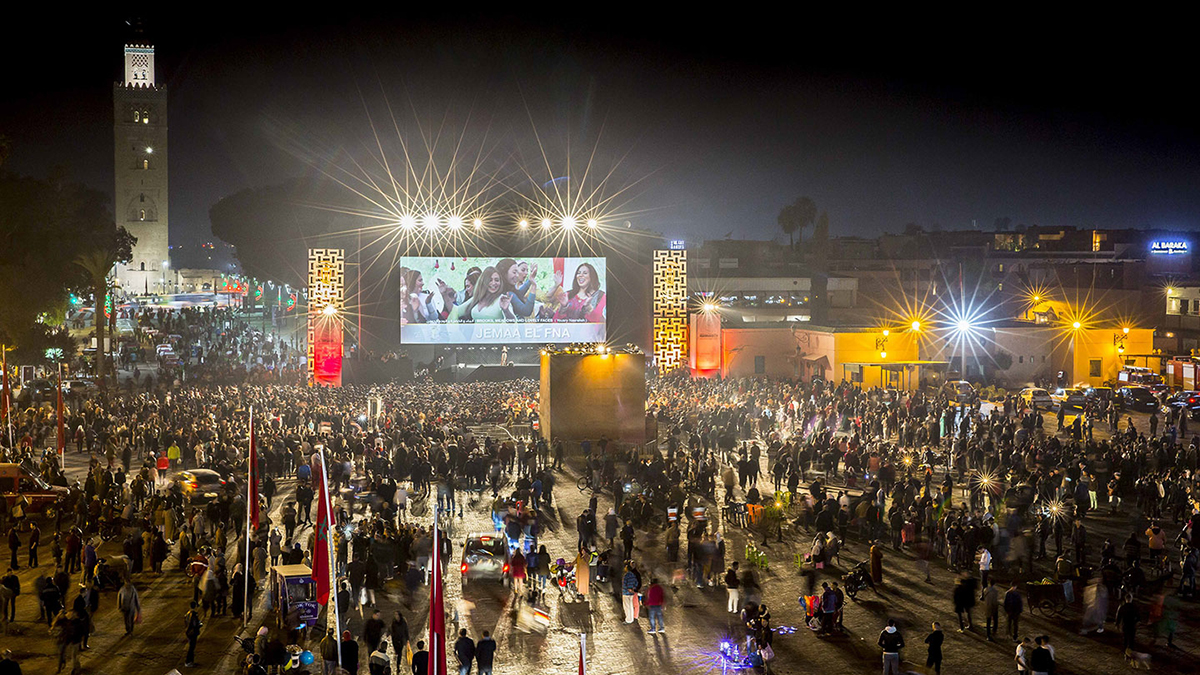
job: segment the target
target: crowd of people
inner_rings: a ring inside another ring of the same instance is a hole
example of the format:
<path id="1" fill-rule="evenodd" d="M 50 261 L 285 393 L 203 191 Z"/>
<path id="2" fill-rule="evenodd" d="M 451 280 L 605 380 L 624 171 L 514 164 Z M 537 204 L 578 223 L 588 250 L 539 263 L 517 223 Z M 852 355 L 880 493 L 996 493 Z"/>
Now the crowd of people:
<path id="1" fill-rule="evenodd" d="M 426 650 L 413 647 L 404 611 L 396 611 L 387 630 L 375 609 L 379 593 L 395 580 L 412 603 L 429 576 L 434 545 L 446 565 L 454 553 L 450 532 L 466 506 L 490 511 L 515 551 L 510 573 L 517 601 L 544 605 L 549 585 L 583 598 L 610 591 L 628 624 L 647 617 L 651 635 L 667 631 L 669 589 L 688 584 L 726 596 L 726 610 L 738 615 L 748 664 L 767 670 L 775 656 L 773 627 L 755 564 L 738 565 L 730 544 L 788 540 L 802 544 L 803 606 L 809 627 L 821 638 L 842 631 L 849 585 L 829 576 L 847 546 L 862 551 L 862 585 L 884 587 L 884 556 L 907 561 L 928 581 L 931 566 L 942 563 L 957 579 L 946 595 L 963 631 L 971 631 L 973 605 L 984 603 L 987 640 L 1013 639 L 1021 667 L 1036 673 L 1054 653 L 1047 636 L 1023 637 L 1020 619 L 1028 605 L 1020 586 L 1048 575 L 1082 601 L 1081 632 L 1121 629 L 1127 654 L 1144 653 L 1136 628 L 1150 616 L 1169 645 L 1181 601 L 1194 593 L 1199 518 L 1196 506 L 1200 438 L 1180 436 L 1181 420 L 1169 415 L 1159 434 L 1112 422 L 1114 410 L 1096 407 L 1078 416 L 1111 422 L 1109 437 L 1097 438 L 1091 421 L 1053 433 L 1045 427 L 1046 412 L 1009 398 L 994 404 L 955 401 L 942 394 L 865 389 L 850 383 L 651 378 L 647 403 L 660 424 L 660 453 L 602 438 L 580 444 L 476 436 L 471 428 L 527 418 L 538 402 L 536 381 L 442 384 L 422 381 L 374 387 L 312 388 L 288 384 L 222 383 L 221 368 L 286 370 L 295 351 L 266 343 L 218 312 L 145 317 L 143 325 L 201 346 L 185 385 L 110 390 L 71 403 L 67 414 L 68 454 L 88 457 L 86 475 L 72 481 L 52 450 L 57 426 L 52 407 L 34 406 L 14 412 L 14 440 L 3 456 L 61 491 L 49 527 L 16 503 L 2 513 L 12 568 L 0 584 L 6 622 L 27 602 L 16 577 L 22 559 L 39 572 L 34 588 L 39 615 L 58 635 L 61 665 L 77 669 L 106 590 L 114 590 L 126 633 L 136 631 L 144 607 L 138 594 L 159 574 L 187 575 L 195 593 L 182 621 L 191 665 L 206 621 L 280 606 L 269 577 L 275 564 L 310 563 L 317 540 L 311 525 L 322 463 L 335 499 L 335 600 L 348 636 L 316 633 L 294 612 L 254 639 L 245 672 L 280 667 L 290 656 L 286 645 L 311 642 L 323 661 L 357 665 L 360 641 L 367 669 L 415 669 Z M 557 550 L 542 537 L 565 470 L 579 476 L 590 502 L 575 518 L 575 549 Z M 263 523 L 247 537 L 246 469 L 253 409 Z M 893 623 L 879 637 L 885 670 L 899 667 L 904 628 Z M 177 471 L 210 469 L 220 476 L 212 495 L 198 495 Z M 1118 511 L 1133 526 L 1115 538 L 1100 535 L 1102 518 Z M 929 667 L 940 668 L 943 639 L 939 625 L 927 638 Z M 479 644 L 463 633 L 459 657 L 484 669 Z M 446 519 L 442 539 L 435 542 L 428 520 L 436 510 Z M 370 397 L 386 401 L 382 417 L 365 419 Z M 120 542 L 120 553 L 100 554 L 104 540 Z M 999 611 L 1009 619 L 1001 634 Z"/>

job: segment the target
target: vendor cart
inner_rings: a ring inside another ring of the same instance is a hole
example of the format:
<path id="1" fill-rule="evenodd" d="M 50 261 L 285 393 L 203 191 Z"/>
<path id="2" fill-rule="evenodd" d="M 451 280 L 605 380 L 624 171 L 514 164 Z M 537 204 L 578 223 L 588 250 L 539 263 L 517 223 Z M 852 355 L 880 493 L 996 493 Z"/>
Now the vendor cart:
<path id="1" fill-rule="evenodd" d="M 1037 612 L 1046 617 L 1050 617 L 1061 613 L 1068 607 L 1063 584 L 1043 580 L 1042 582 L 1031 582 L 1027 584 L 1026 589 L 1029 607 L 1031 612 Z"/>

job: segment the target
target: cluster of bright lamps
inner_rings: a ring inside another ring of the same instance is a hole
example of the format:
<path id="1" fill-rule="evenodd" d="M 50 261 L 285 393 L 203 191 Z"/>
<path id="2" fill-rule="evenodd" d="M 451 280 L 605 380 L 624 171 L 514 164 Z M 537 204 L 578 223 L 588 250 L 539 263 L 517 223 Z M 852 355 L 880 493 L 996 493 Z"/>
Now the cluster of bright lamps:
<path id="1" fill-rule="evenodd" d="M 420 226 L 431 231 L 436 230 L 443 225 L 452 230 L 460 230 L 467 226 L 466 220 L 462 217 L 457 215 L 451 215 L 444 218 L 435 213 L 430 212 L 420 216 L 409 214 L 402 215 L 398 223 L 403 230 L 410 230 Z M 574 230 L 580 225 L 579 220 L 573 216 L 565 216 L 558 223 L 563 230 Z M 588 229 L 596 229 L 600 223 L 592 217 L 582 222 Z M 555 223 L 549 218 L 544 218 L 540 222 L 542 230 L 549 230 Z M 473 218 L 470 224 L 477 231 L 483 227 L 483 221 L 479 218 Z M 521 219 L 518 224 L 519 228 L 523 230 L 529 228 L 530 224 L 527 219 Z"/>

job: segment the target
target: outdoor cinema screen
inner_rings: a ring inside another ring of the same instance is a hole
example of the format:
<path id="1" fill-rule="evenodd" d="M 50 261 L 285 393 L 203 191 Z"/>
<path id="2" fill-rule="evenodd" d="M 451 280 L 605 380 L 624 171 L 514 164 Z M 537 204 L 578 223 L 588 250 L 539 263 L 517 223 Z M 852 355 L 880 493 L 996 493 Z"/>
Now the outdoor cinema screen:
<path id="1" fill-rule="evenodd" d="M 405 257 L 400 259 L 401 321 L 401 342 L 405 344 L 482 344 L 600 342 L 606 339 L 606 266 L 604 257 L 509 258 L 493 257 Z"/>

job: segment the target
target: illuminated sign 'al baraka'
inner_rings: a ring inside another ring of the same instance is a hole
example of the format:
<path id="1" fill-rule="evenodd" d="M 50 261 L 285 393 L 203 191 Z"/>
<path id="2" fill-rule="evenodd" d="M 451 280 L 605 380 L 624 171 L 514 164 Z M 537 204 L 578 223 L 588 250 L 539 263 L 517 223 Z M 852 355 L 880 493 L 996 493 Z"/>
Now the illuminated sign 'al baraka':
<path id="1" fill-rule="evenodd" d="M 1189 244 L 1185 241 L 1155 241 L 1151 243 L 1150 253 L 1159 254 L 1184 254 L 1189 252 Z"/>

